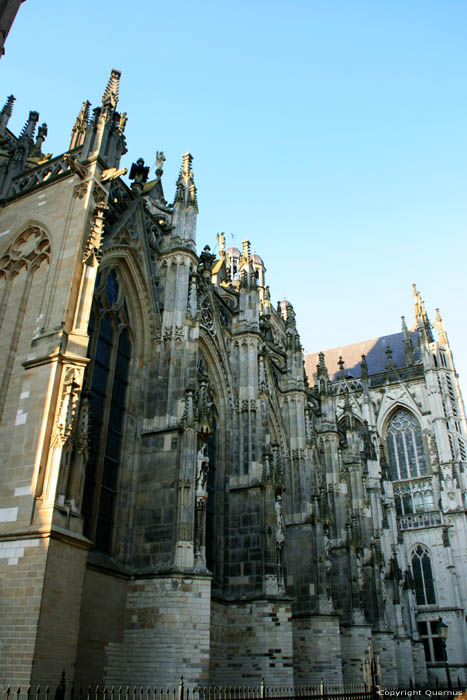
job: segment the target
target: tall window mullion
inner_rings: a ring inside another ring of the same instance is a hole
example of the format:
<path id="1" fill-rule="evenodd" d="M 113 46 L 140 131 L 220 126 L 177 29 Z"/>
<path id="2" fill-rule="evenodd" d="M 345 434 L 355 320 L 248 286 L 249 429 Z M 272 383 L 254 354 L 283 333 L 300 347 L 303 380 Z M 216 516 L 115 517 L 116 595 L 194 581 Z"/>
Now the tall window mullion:
<path id="1" fill-rule="evenodd" d="M 420 606 L 431 605 L 436 605 L 436 596 L 430 555 L 426 547 L 421 545 L 417 545 L 411 559 L 413 577 L 415 585 L 416 604 Z"/>
<path id="2" fill-rule="evenodd" d="M 132 347 L 127 326 L 128 314 L 125 299 L 121 298 L 116 272 L 112 270 L 102 273 L 95 295 L 97 303 L 92 314 L 89 331 L 91 337 L 90 346 L 92 364 L 89 369 L 92 373 L 90 390 L 91 436 L 90 452 L 86 470 L 83 504 L 83 514 L 85 518 L 85 535 L 94 540 L 95 548 L 104 552 L 111 552 L 119 470 L 124 428 L 125 404 Z M 97 333 L 97 341 L 93 338 Z"/>

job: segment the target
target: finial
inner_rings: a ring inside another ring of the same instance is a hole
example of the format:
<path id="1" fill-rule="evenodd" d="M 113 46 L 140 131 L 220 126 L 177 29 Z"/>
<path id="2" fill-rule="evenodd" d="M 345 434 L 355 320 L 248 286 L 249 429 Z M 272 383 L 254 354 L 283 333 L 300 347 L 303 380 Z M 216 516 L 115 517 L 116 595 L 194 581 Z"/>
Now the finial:
<path id="1" fill-rule="evenodd" d="M 339 360 L 337 364 L 338 364 L 339 368 L 340 375 L 340 379 L 345 379 L 345 374 L 344 367 L 345 363 L 342 357 L 343 356 L 339 356 Z"/>
<path id="2" fill-rule="evenodd" d="M 318 372 L 326 372 L 327 374 L 327 369 L 325 360 L 325 356 L 323 352 L 321 351 L 318 356 L 319 360 L 317 367 Z"/>
<path id="3" fill-rule="evenodd" d="M 85 130 L 87 125 L 89 121 L 89 111 L 91 103 L 87 100 L 83 102 L 80 112 L 77 117 L 74 127 L 75 130 Z"/>
<path id="4" fill-rule="evenodd" d="M 217 234 L 217 241 L 219 254 L 220 258 L 225 256 L 225 235 L 223 232 Z"/>
<path id="5" fill-rule="evenodd" d="M 250 257 L 250 242 L 247 238 L 242 241 L 242 254 L 243 258 L 247 261 L 249 261 Z"/>
<path id="6" fill-rule="evenodd" d="M 361 368 L 361 375 L 362 379 L 367 379 L 368 377 L 368 366 L 366 360 L 366 355 L 362 353 L 361 357 L 362 361 L 360 364 Z"/>
<path id="7" fill-rule="evenodd" d="M 39 119 L 39 113 L 35 111 L 30 111 L 28 119 L 25 124 L 20 134 L 19 141 L 27 141 L 32 142 L 34 137 L 35 128 Z"/>
<path id="8" fill-rule="evenodd" d="M 0 113 L 0 132 L 6 127 L 10 118 L 12 114 L 13 108 L 14 103 L 16 98 L 12 95 L 10 95 Z"/>
<path id="9" fill-rule="evenodd" d="M 38 131 L 35 143 L 31 149 L 30 153 L 30 157 L 36 158 L 42 156 L 42 146 L 48 133 L 47 124 L 43 123 L 38 129 Z"/>
<path id="10" fill-rule="evenodd" d="M 184 204 L 185 206 L 190 205 L 194 207 L 196 212 L 198 211 L 197 200 L 197 191 L 194 182 L 194 177 L 191 165 L 194 157 L 188 152 L 182 155 L 182 164 L 176 187 L 176 193 L 174 202 L 174 206 L 177 203 Z"/>
<path id="11" fill-rule="evenodd" d="M 192 170 L 191 166 L 193 159 L 193 155 L 189 152 L 183 153 L 182 160 L 181 175 L 186 178 L 189 178 L 192 174 Z"/>
<path id="12" fill-rule="evenodd" d="M 385 353 L 387 357 L 387 368 L 391 367 L 393 366 L 392 355 L 392 349 L 389 344 L 388 344 L 385 350 Z"/>
<path id="13" fill-rule="evenodd" d="M 115 109 L 118 102 L 119 92 L 119 84 L 121 75 L 121 71 L 114 69 L 112 69 L 107 85 L 102 98 L 101 105 L 103 107 L 108 104 L 114 109 Z"/>
<path id="14" fill-rule="evenodd" d="M 441 346 L 447 346 L 448 344 L 447 334 L 444 327 L 442 318 L 440 314 L 439 308 L 436 308 L 435 313 L 436 311 L 436 327 L 438 331 L 439 335 L 439 341 Z"/>
<path id="15" fill-rule="evenodd" d="M 409 367 L 413 365 L 414 359 L 414 352 L 412 342 L 408 328 L 404 316 L 402 316 L 402 327 L 404 348 L 406 364 Z"/>
<path id="16" fill-rule="evenodd" d="M 418 328 L 424 331 L 425 337 L 427 342 L 429 343 L 433 342 L 433 337 L 431 329 L 431 325 L 426 311 L 425 306 L 420 294 L 417 289 L 415 284 L 413 284 L 413 293 L 415 301 L 415 315 Z"/>
<path id="17" fill-rule="evenodd" d="M 127 116 L 127 112 L 122 112 L 119 117 L 118 124 L 118 132 L 122 137 L 128 120 Z M 127 152 L 126 149 L 125 152 Z"/>

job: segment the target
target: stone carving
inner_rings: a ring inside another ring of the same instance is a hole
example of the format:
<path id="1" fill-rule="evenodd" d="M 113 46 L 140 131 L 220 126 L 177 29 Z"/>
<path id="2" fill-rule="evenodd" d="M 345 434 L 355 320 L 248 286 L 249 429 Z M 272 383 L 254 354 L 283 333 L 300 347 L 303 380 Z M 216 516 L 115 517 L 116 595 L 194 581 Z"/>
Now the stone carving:
<path id="1" fill-rule="evenodd" d="M 77 198 L 78 199 L 83 199 L 86 195 L 88 188 L 88 182 L 84 182 L 77 185 L 73 188 L 73 197 Z"/>
<path id="2" fill-rule="evenodd" d="M 205 494 L 206 493 L 207 476 L 209 468 L 209 459 L 206 452 L 206 445 L 204 445 L 198 450 L 197 457 L 197 463 L 196 486 L 196 494 Z"/>
<path id="3" fill-rule="evenodd" d="M 277 573 L 278 587 L 281 592 L 284 590 L 284 545 L 285 541 L 284 526 L 282 507 L 282 498 L 280 494 L 277 494 L 275 500 L 275 516 L 276 526 L 275 531 L 276 551 Z"/>
<path id="4" fill-rule="evenodd" d="M 206 449 L 206 445 L 204 442 L 199 449 L 197 454 L 196 475 L 195 506 L 195 531 L 194 542 L 195 570 L 206 570 L 206 508 L 208 496 L 207 491 L 207 480 L 209 469 L 209 460 Z"/>
<path id="5" fill-rule="evenodd" d="M 162 175 L 163 171 L 164 164 L 166 160 L 166 158 L 163 151 L 156 151 L 156 173 L 159 177 Z"/>
<path id="6" fill-rule="evenodd" d="M 87 265 L 92 266 L 96 265 L 100 260 L 102 255 L 102 243 L 104 227 L 104 220 L 105 214 L 108 208 L 104 201 L 99 201 L 96 206 L 94 212 L 94 218 L 92 224 L 90 233 L 86 242 L 84 251 L 83 253 L 82 262 Z M 96 196 L 96 191 L 94 191 L 94 196 Z"/>
<path id="7" fill-rule="evenodd" d="M 70 169 L 74 173 L 78 175 L 81 179 L 85 178 L 87 171 L 85 166 L 79 161 L 77 156 L 73 154 L 68 153 L 63 154 L 63 158 Z"/>

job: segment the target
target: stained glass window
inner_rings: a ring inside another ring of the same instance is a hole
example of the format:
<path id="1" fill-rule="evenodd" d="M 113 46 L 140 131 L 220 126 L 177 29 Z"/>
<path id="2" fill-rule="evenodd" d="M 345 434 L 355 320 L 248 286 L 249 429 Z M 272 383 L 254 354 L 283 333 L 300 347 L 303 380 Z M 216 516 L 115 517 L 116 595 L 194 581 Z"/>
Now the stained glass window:
<path id="1" fill-rule="evenodd" d="M 97 551 L 111 552 L 114 519 L 124 426 L 125 402 L 132 348 L 127 323 L 128 313 L 124 296 L 120 294 L 120 287 L 115 269 L 100 274 L 95 294 L 95 303 L 89 324 L 90 348 L 89 382 L 90 390 L 90 449 L 86 472 L 83 500 L 83 515 L 85 519 L 85 534 L 94 541 Z"/>
<path id="2" fill-rule="evenodd" d="M 423 443 L 423 439 L 419 423 L 414 416 L 407 411 L 400 409 L 393 416 L 389 422 L 386 433 L 386 443 L 391 477 L 393 481 L 416 478 L 427 474 L 427 467 Z"/>

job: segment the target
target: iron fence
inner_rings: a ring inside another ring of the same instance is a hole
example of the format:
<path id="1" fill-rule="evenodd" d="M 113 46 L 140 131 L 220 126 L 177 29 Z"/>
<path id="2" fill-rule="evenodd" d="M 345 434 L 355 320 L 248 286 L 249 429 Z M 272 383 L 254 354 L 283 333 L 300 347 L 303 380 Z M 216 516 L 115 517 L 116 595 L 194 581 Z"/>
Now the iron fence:
<path id="1" fill-rule="evenodd" d="M 263 678 L 258 686 L 201 686 L 187 687 L 182 676 L 177 687 L 167 688 L 159 688 L 140 685 L 136 686 L 88 686 L 84 688 L 77 688 L 73 683 L 67 685 L 64 672 L 58 685 L 6 687 L 2 700 L 264 700 L 269 698 L 276 700 L 294 700 L 295 698 L 303 700 L 373 700 L 377 697 L 376 688 L 369 688 L 365 685 L 326 685 L 322 682 L 316 685 L 284 686 L 266 685 Z"/>
<path id="2" fill-rule="evenodd" d="M 132 686 L 90 686 L 78 688 L 73 683 L 67 685 L 64 672 L 58 685 L 6 687 L 0 700 L 267 700 L 379 700 L 401 700 L 404 696 L 412 698 L 416 696 L 428 698 L 440 694 L 440 687 L 429 689 L 425 688 L 415 689 L 412 684 L 404 688 L 380 687 L 374 684 L 370 686 L 364 684 L 328 685 L 323 682 L 317 685 L 281 686 L 266 685 L 263 678 L 258 686 L 186 686 L 182 676 L 177 687 L 165 688 L 142 685 Z M 442 690 L 443 700 L 449 700 L 460 695 L 463 690 L 459 684 L 458 689 Z"/>

